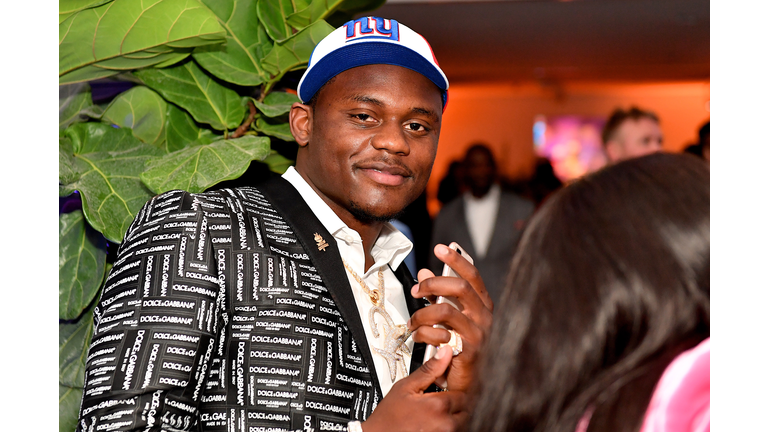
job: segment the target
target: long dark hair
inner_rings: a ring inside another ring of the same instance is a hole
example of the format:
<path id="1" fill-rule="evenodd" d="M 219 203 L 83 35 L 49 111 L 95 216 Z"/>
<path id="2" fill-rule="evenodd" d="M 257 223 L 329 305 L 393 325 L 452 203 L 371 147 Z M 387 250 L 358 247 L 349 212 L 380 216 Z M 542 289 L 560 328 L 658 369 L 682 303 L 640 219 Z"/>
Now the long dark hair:
<path id="1" fill-rule="evenodd" d="M 689 155 L 656 154 L 611 165 L 569 185 L 552 196 L 532 219 L 513 258 L 507 286 L 494 315 L 494 326 L 480 367 L 475 410 L 468 425 L 470 431 L 528 431 L 573 432 L 584 413 L 592 413 L 588 431 L 638 431 L 655 385 L 667 365 L 680 353 L 709 337 L 709 170 L 705 163 Z"/>

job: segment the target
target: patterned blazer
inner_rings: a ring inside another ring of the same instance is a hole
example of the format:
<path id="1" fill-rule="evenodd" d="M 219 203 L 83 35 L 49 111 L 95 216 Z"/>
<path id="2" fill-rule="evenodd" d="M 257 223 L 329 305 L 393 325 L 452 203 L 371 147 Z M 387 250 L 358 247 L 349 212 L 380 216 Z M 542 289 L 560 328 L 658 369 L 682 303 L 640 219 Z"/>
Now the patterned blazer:
<path id="1" fill-rule="evenodd" d="M 174 190 L 155 197 L 143 207 L 127 232 L 94 313 L 94 332 L 86 360 L 85 383 L 78 430 L 190 430 L 219 431 L 346 430 L 347 420 L 366 420 L 382 396 L 365 332 L 334 240 L 290 183 L 278 176 L 257 187 L 226 189 L 197 194 Z M 411 297 L 409 290 L 414 281 L 404 264 L 395 273 L 403 285 L 410 314 L 425 305 Z M 425 345 L 415 344 L 411 370 L 420 366 Z"/>

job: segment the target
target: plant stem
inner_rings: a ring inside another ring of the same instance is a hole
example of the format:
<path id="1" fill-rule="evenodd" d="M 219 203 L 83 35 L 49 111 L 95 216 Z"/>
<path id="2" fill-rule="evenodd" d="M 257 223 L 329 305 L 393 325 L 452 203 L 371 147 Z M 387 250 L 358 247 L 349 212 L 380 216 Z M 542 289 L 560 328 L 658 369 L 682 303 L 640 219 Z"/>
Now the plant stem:
<path id="1" fill-rule="evenodd" d="M 237 138 L 245 134 L 246 130 L 247 131 L 254 119 L 256 114 L 256 108 L 252 101 L 249 100 L 248 103 L 249 111 L 250 111 L 248 116 L 244 123 L 239 126 L 236 130 L 231 136 L 231 138 Z"/>

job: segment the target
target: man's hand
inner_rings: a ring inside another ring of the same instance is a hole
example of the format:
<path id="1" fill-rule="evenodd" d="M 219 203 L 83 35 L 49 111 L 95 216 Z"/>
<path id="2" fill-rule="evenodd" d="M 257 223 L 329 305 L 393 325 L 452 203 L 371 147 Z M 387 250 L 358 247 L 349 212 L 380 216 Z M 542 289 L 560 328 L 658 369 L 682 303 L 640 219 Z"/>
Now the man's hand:
<path id="1" fill-rule="evenodd" d="M 453 391 L 466 391 L 472 386 L 475 374 L 475 364 L 491 329 L 493 304 L 477 269 L 455 251 L 439 243 L 434 250 L 436 257 L 451 267 L 461 277 L 437 277 L 429 270 L 423 269 L 418 272 L 418 283 L 410 290 L 414 298 L 426 297 L 433 304 L 416 312 L 409 321 L 408 328 L 414 332 L 412 337 L 415 341 L 437 346 L 449 342 L 451 335 L 447 330 L 432 327 L 436 324 L 441 324 L 456 331 L 462 338 L 462 352 L 453 358 L 447 373 L 447 389 Z M 435 298 L 439 295 L 457 297 L 464 310 L 459 311 L 449 304 L 435 304 Z"/>
<path id="2" fill-rule="evenodd" d="M 466 419 L 465 404 L 466 395 L 462 392 L 456 392 L 450 391 L 424 394 L 424 391 L 439 377 L 443 375 L 451 360 L 452 353 L 450 347 L 442 347 L 433 359 L 429 360 L 409 376 L 402 379 L 393 385 L 387 396 L 383 398 L 369 418 L 361 424 L 364 432 L 394 431 L 419 431 L 423 432 L 436 431 L 455 431 Z"/>

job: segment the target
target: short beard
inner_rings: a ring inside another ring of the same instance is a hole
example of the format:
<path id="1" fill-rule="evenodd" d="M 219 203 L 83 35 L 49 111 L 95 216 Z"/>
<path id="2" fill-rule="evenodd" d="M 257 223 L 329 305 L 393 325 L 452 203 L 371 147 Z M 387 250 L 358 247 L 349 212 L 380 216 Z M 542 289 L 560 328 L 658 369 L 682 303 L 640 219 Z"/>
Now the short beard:
<path id="1" fill-rule="evenodd" d="M 389 214 L 381 215 L 377 215 L 357 205 L 357 203 L 350 201 L 350 206 L 349 211 L 356 219 L 365 224 L 369 224 L 377 222 L 388 222 L 394 219 L 396 219 L 403 215 L 405 209 Z"/>

